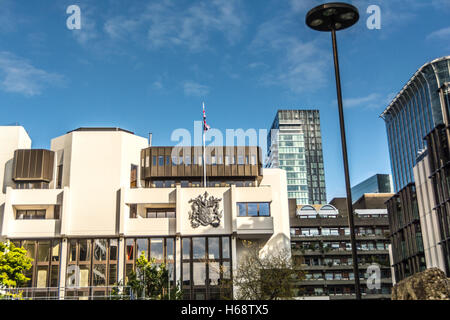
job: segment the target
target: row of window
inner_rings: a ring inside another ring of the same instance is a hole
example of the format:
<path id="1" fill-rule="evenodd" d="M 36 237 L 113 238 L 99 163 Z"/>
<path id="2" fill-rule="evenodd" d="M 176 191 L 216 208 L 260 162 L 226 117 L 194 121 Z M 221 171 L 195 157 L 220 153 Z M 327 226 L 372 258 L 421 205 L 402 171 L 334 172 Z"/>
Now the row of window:
<path id="1" fill-rule="evenodd" d="M 248 216 L 249 217 L 269 217 L 270 215 L 270 203 L 266 202 L 263 202 L 259 203 L 237 203 L 238 215 L 240 217 Z"/>
<path id="2" fill-rule="evenodd" d="M 300 242 L 296 243 L 296 247 L 301 250 L 313 250 L 313 251 L 322 249 L 340 251 L 351 251 L 351 245 L 350 241 L 342 241 L 338 242 L 338 241 L 333 242 L 329 241 L 324 241 L 323 243 L 317 242 Z M 370 250 L 368 251 L 375 250 L 388 250 L 390 242 L 388 241 L 357 241 L 356 245 L 358 250 L 363 250 L 361 251 Z"/>
<path id="3" fill-rule="evenodd" d="M 291 236 L 311 237 L 324 236 L 329 236 L 350 235 L 350 229 L 347 227 L 338 227 L 330 228 L 326 227 L 318 228 L 305 228 L 295 227 L 291 229 Z M 355 227 L 355 234 L 358 236 L 370 236 L 374 235 L 379 236 L 384 236 L 388 235 L 389 229 L 388 227 L 383 228 L 379 227 Z M 301 218 L 305 217 L 310 218 L 314 218 L 318 215 L 300 215 Z"/>
<path id="4" fill-rule="evenodd" d="M 309 272 L 305 274 L 305 280 L 354 280 L 354 273 L 349 271 L 321 272 L 323 271 L 315 271 L 313 272 Z M 371 274 L 361 271 L 360 270 L 359 276 L 361 280 L 367 280 L 371 275 Z M 391 278 L 390 270 L 381 270 L 381 278 Z"/>
<path id="5" fill-rule="evenodd" d="M 191 180 L 190 181 L 186 180 L 155 180 L 151 181 L 146 181 L 145 187 L 158 188 L 175 188 L 178 183 L 182 188 L 186 188 L 195 187 L 195 188 L 202 187 L 204 182 L 199 180 L 195 181 Z M 230 180 L 226 181 L 220 180 L 207 180 L 207 187 L 229 187 L 234 184 L 237 187 L 255 187 L 257 183 L 253 180 Z"/>
<path id="6" fill-rule="evenodd" d="M 56 204 L 53 208 L 53 216 L 51 216 L 47 215 L 47 210 L 45 209 L 18 209 L 16 210 L 16 214 L 15 216 L 17 220 L 38 220 L 51 219 L 55 219 L 55 220 L 59 219 L 60 213 L 60 206 Z"/>
<path id="7" fill-rule="evenodd" d="M 212 156 L 206 155 L 206 164 L 215 166 L 224 164 L 227 165 L 257 165 L 257 159 L 256 155 L 244 156 L 234 156 L 226 155 L 224 158 L 221 155 L 217 156 Z M 203 156 L 201 155 L 191 158 L 191 156 L 186 156 L 182 157 L 176 156 L 152 156 L 152 165 L 154 166 L 185 165 L 203 165 Z M 146 157 L 146 166 L 149 167 L 149 157 Z M 223 158 L 225 161 L 225 163 L 223 162 Z"/>
<path id="8" fill-rule="evenodd" d="M 329 257 L 325 258 L 314 256 L 307 257 L 305 256 L 296 256 L 297 261 L 301 264 L 309 266 L 326 266 L 330 267 L 335 266 L 353 266 L 353 259 L 348 257 Z M 389 266 L 389 258 L 388 254 L 384 254 L 380 255 L 358 255 L 358 264 L 362 265 L 366 264 L 377 263 L 385 266 Z M 297 247 L 293 246 L 293 249 L 297 249 Z"/>
<path id="9" fill-rule="evenodd" d="M 266 202 L 262 202 L 260 203 L 237 203 L 238 216 L 241 217 L 247 216 L 250 217 L 270 217 L 270 203 Z M 151 218 L 155 219 L 160 218 L 176 218 L 176 212 L 175 208 L 146 208 L 145 216 L 142 218 Z M 137 204 L 131 204 L 130 207 L 130 218 L 134 219 L 138 217 L 137 208 Z"/>
<path id="10" fill-rule="evenodd" d="M 299 295 L 314 296 L 333 296 L 348 295 L 355 294 L 354 286 L 327 286 L 327 288 L 321 287 L 312 287 L 307 287 L 302 289 L 299 293 Z M 364 286 L 360 288 L 362 294 L 391 294 L 391 290 L 390 286 L 383 286 L 379 289 L 369 289 Z"/>

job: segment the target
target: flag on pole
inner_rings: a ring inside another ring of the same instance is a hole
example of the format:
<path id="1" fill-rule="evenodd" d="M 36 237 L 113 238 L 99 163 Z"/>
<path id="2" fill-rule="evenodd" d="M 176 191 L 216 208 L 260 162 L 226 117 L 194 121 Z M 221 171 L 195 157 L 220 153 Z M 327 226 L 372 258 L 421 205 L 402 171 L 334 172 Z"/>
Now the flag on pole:
<path id="1" fill-rule="evenodd" d="M 204 101 L 203 104 L 203 131 L 205 132 L 209 130 L 210 128 L 210 127 L 206 122 L 206 115 Z"/>

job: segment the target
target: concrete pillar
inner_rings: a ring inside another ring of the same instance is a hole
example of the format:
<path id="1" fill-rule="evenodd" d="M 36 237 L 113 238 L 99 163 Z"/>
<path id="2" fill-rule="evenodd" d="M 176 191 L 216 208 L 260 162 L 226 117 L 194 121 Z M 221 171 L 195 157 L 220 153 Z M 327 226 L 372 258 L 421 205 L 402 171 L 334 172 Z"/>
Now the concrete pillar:
<path id="1" fill-rule="evenodd" d="M 66 276 L 66 269 L 68 257 L 68 240 L 65 236 L 62 240 L 61 244 L 60 259 L 59 281 L 59 299 L 63 300 L 65 298 Z"/>
<path id="2" fill-rule="evenodd" d="M 175 277 L 175 281 L 176 285 L 179 281 L 181 287 L 181 273 L 182 259 L 181 242 L 181 238 L 179 234 L 177 234 L 175 241 L 175 251 L 176 249 L 175 256 L 175 268 L 176 272 Z"/>
<path id="3" fill-rule="evenodd" d="M 117 268 L 118 276 L 117 281 L 118 279 L 118 283 L 125 282 L 125 275 L 124 277 L 125 269 L 125 238 L 121 235 L 120 235 L 118 243 L 118 259 L 117 264 L 118 262 Z"/>

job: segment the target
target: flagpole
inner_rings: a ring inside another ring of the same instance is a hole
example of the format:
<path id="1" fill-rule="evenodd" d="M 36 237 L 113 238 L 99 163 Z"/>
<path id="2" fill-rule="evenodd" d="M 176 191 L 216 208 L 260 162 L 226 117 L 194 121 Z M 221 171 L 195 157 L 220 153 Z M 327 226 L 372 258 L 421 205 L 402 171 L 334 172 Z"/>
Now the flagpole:
<path id="1" fill-rule="evenodd" d="M 203 124 L 202 128 L 203 134 L 203 166 L 204 184 L 205 189 L 206 187 L 206 162 L 205 145 L 206 144 L 205 131 L 206 131 L 205 124 L 206 126 L 205 121 L 204 116 L 205 118 L 205 114 L 204 101 L 203 104 Z"/>

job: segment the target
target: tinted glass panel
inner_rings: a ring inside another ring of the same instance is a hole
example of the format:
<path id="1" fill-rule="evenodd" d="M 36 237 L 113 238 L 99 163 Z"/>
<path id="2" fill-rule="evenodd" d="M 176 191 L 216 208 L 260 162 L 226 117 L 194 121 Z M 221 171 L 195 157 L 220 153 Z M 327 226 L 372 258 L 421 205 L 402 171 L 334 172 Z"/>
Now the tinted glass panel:
<path id="1" fill-rule="evenodd" d="M 80 240 L 79 243 L 79 261 L 89 261 L 90 259 L 90 248 L 91 244 L 90 240 Z"/>
<path id="2" fill-rule="evenodd" d="M 247 215 L 246 208 L 246 203 L 238 203 L 238 216 L 245 216 Z"/>
<path id="3" fill-rule="evenodd" d="M 163 260 L 163 239 L 153 239 L 152 237 L 151 242 L 151 251 L 150 249 L 151 258 L 154 258 L 158 260 Z"/>
<path id="4" fill-rule="evenodd" d="M 115 239 L 111 240 L 110 241 L 110 255 L 109 259 L 112 260 L 117 260 L 118 246 L 118 241 Z"/>
<path id="5" fill-rule="evenodd" d="M 38 262 L 45 262 L 49 261 L 49 257 L 50 241 L 39 241 L 38 250 Z"/>
<path id="6" fill-rule="evenodd" d="M 204 259 L 205 257 L 205 238 L 193 238 L 193 258 L 196 259 Z"/>
<path id="7" fill-rule="evenodd" d="M 95 239 L 94 242 L 94 259 L 97 261 L 104 261 L 106 260 L 107 246 L 107 240 L 105 239 Z"/>
<path id="8" fill-rule="evenodd" d="M 258 215 L 257 208 L 258 204 L 254 203 L 248 203 L 248 216 L 256 216 Z"/>
<path id="9" fill-rule="evenodd" d="M 259 206 L 259 215 L 262 216 L 270 216 L 270 214 L 269 203 L 260 203 Z"/>
<path id="10" fill-rule="evenodd" d="M 137 252 L 137 257 L 136 257 L 137 259 L 141 256 L 142 252 L 147 259 L 148 259 L 148 240 L 146 239 L 138 239 L 136 240 Z"/>
<path id="11" fill-rule="evenodd" d="M 193 265 L 193 279 L 194 285 L 205 285 L 206 283 L 206 264 L 203 262 L 194 262 Z"/>
<path id="12" fill-rule="evenodd" d="M 225 259 L 230 258 L 229 245 L 229 238 L 227 237 L 223 237 L 222 240 L 222 258 Z"/>
<path id="13" fill-rule="evenodd" d="M 126 259 L 129 260 L 133 260 L 134 258 L 134 241 L 131 239 L 127 239 L 126 242 Z"/>
<path id="14" fill-rule="evenodd" d="M 190 242 L 191 242 L 190 238 L 183 238 L 182 242 L 183 254 L 183 259 L 190 259 Z"/>
<path id="15" fill-rule="evenodd" d="M 219 238 L 208 238 L 208 253 L 209 259 L 220 259 L 219 248 Z"/>
<path id="16" fill-rule="evenodd" d="M 166 241 L 166 259 L 169 260 L 173 260 L 174 258 L 174 240 L 169 238 L 167 238 Z"/>

